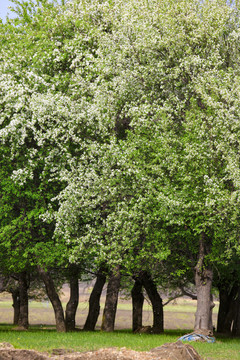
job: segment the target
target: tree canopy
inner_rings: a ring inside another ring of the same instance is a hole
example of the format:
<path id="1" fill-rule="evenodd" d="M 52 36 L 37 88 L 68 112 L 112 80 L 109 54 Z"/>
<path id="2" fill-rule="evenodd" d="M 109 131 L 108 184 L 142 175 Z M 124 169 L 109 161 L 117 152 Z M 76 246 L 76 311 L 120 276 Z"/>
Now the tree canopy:
<path id="1" fill-rule="evenodd" d="M 99 269 L 103 264 L 111 270 L 120 265 L 122 273 L 134 276 L 143 270 L 148 270 L 161 282 L 161 276 L 166 279 L 166 271 L 174 278 L 189 277 L 190 271 L 212 280 L 213 267 L 232 266 L 231 257 L 239 257 L 239 195 L 240 185 L 239 156 L 240 75 L 239 56 L 239 5 L 222 0 L 201 1 L 197 0 L 101 0 L 73 0 L 61 5 L 45 0 L 23 2 L 14 0 L 17 17 L 0 24 L 0 118 L 1 160 L 0 185 L 1 191 L 0 230 L 1 248 L 13 261 L 14 272 L 40 264 L 47 267 L 82 262 L 88 267 Z M 15 250 L 21 255 L 16 264 Z M 8 270 L 3 258 L 0 262 Z"/>

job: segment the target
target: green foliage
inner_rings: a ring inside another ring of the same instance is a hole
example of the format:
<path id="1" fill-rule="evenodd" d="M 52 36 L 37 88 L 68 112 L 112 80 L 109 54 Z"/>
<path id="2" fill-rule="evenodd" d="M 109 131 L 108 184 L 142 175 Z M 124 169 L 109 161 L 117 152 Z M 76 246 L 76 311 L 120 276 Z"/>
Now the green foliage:
<path id="1" fill-rule="evenodd" d="M 239 213 L 239 99 L 239 11 L 222 0 L 205 1 L 189 0 L 170 1 L 160 0 L 71 1 L 62 6 L 46 1 L 14 1 L 17 18 L 0 25 L 1 46 L 0 51 L 0 105 L 1 127 L 0 133 L 2 158 L 1 183 L 1 245 L 4 254 L 21 254 L 21 268 L 37 263 L 48 264 L 83 261 L 94 269 L 104 262 L 111 268 L 120 263 L 124 272 L 133 274 L 144 268 L 152 271 L 155 277 L 160 273 L 170 273 L 173 279 L 189 275 L 192 268 L 196 263 L 200 234 L 205 231 L 208 241 L 208 262 L 226 262 L 234 253 L 238 253 Z"/>

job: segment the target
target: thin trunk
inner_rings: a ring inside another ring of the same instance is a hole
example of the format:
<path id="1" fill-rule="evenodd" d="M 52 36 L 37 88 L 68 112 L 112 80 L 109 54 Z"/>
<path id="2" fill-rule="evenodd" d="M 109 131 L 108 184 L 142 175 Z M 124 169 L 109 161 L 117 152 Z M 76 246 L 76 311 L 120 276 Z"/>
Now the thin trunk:
<path id="1" fill-rule="evenodd" d="M 100 311 L 100 299 L 102 292 L 104 286 L 106 281 L 106 276 L 100 272 L 99 272 L 91 294 L 89 300 L 89 309 L 87 318 L 83 329 L 86 331 L 94 331 L 98 318 Z"/>
<path id="2" fill-rule="evenodd" d="M 107 332 L 114 331 L 114 327 L 116 314 L 118 298 L 118 295 L 120 287 L 120 268 L 118 265 L 111 274 L 109 280 L 107 288 L 107 291 L 105 304 L 101 329 Z"/>
<path id="3" fill-rule="evenodd" d="M 20 303 L 19 310 L 18 327 L 22 329 L 27 330 L 29 326 L 29 322 L 28 318 L 29 314 L 28 307 L 28 288 L 27 273 L 23 272 L 19 274 L 19 301 Z"/>
<path id="4" fill-rule="evenodd" d="M 76 327 L 76 321 L 75 319 L 78 305 L 79 301 L 79 291 L 78 274 L 73 274 L 71 275 L 70 282 L 70 297 L 66 307 L 65 316 L 66 330 L 69 331 L 74 331 Z"/>
<path id="5" fill-rule="evenodd" d="M 197 296 L 197 310 L 195 316 L 195 322 L 194 331 L 200 331 L 206 333 L 213 333 L 212 318 L 212 310 L 214 306 L 211 293 L 213 277 L 213 272 L 211 268 L 204 263 L 206 254 L 205 245 L 205 235 L 203 232 L 200 237 L 199 258 L 198 262 L 195 268 L 195 281 Z"/>
<path id="6" fill-rule="evenodd" d="M 141 328 L 142 328 L 142 313 L 143 309 L 144 297 L 142 291 L 142 283 L 139 279 L 135 279 L 135 282 L 133 287 L 131 291 L 132 303 L 132 331 L 134 332 Z"/>
<path id="7" fill-rule="evenodd" d="M 13 323 L 14 325 L 18 325 L 19 321 L 20 311 L 20 302 L 19 293 L 19 289 L 15 290 L 12 290 L 11 293 L 13 301 L 13 304 L 12 304 L 14 311 Z"/>
<path id="8" fill-rule="evenodd" d="M 45 285 L 46 291 L 50 301 L 51 301 L 54 310 L 56 323 L 56 330 L 59 332 L 65 332 L 66 328 L 64 318 L 64 314 L 61 302 L 55 288 L 53 280 L 49 272 L 38 266 L 38 271 Z"/>
<path id="9" fill-rule="evenodd" d="M 162 333 L 164 330 L 164 326 L 163 307 L 162 300 L 157 290 L 157 288 L 153 281 L 151 277 L 147 272 L 143 272 L 141 276 L 142 282 L 144 287 L 151 302 L 153 311 L 153 332 L 156 333 Z"/>

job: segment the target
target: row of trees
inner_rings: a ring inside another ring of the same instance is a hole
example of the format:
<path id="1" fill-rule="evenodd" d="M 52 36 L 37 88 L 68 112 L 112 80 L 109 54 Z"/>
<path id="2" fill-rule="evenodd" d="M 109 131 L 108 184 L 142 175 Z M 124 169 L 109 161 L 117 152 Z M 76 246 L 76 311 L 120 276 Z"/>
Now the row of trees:
<path id="1" fill-rule="evenodd" d="M 77 279 L 90 273 L 98 277 L 90 301 L 90 313 L 84 328 L 93 330 L 99 311 L 99 297 L 107 276 L 108 286 L 103 325 L 103 330 L 113 330 L 119 289 L 127 278 L 133 281 L 132 295 L 134 314 L 134 330 L 141 325 L 142 287 L 144 287 L 153 305 L 154 320 L 153 331 L 163 332 L 163 307 L 156 287 L 185 291 L 189 284 L 195 283 L 197 302 L 195 330 L 212 331 L 212 285 L 219 290 L 220 306 L 218 330 L 240 334 L 239 289 L 239 191 L 240 187 L 239 154 L 240 125 L 239 5 L 223 0 L 139 0 L 74 0 L 62 5 L 46 0 L 28 1 L 12 0 L 17 17 L 0 24 L 0 127 L 0 189 L 0 268 L 4 277 L 11 276 L 18 280 L 20 305 L 24 320 L 19 323 L 27 328 L 27 295 L 28 281 L 35 272 L 41 277 L 56 314 L 57 329 L 62 332 L 74 322 L 78 296 Z M 72 291 L 69 305 L 70 319 L 65 319 L 55 286 L 58 277 L 69 281 Z"/>

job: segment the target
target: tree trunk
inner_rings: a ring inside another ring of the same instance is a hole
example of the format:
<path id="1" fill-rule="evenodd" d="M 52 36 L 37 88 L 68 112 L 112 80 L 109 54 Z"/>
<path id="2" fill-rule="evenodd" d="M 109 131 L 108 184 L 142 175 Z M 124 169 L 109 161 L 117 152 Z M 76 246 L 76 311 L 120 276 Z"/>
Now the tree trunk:
<path id="1" fill-rule="evenodd" d="M 236 286 L 228 286 L 220 284 L 218 287 L 219 291 L 219 308 L 218 315 L 217 328 L 217 332 L 220 333 L 230 334 L 232 329 L 232 324 L 234 320 L 234 314 L 236 306 L 235 302 L 236 302 L 237 295 L 239 290 L 239 287 L 235 285 Z"/>
<path id="2" fill-rule="evenodd" d="M 211 293 L 213 277 L 213 272 L 211 268 L 204 263 L 206 254 L 205 247 L 205 235 L 203 232 L 200 237 L 199 259 L 197 264 L 195 268 L 195 281 L 197 296 L 197 310 L 195 316 L 195 322 L 194 331 L 203 332 L 207 334 L 213 334 L 212 317 L 212 310 L 214 306 Z"/>
<path id="3" fill-rule="evenodd" d="M 76 320 L 75 322 L 76 313 L 79 301 L 79 291 L 78 274 L 77 274 L 72 273 L 70 280 L 70 297 L 66 307 L 65 316 L 66 330 L 69 331 L 74 331 L 76 327 Z"/>
<path id="4" fill-rule="evenodd" d="M 19 310 L 18 327 L 22 329 L 27 330 L 29 326 L 29 322 L 28 318 L 29 314 L 28 307 L 28 288 L 27 273 L 23 272 L 19 274 L 19 304 L 20 302 Z"/>
<path id="5" fill-rule="evenodd" d="M 46 291 L 50 301 L 51 301 L 54 310 L 56 323 L 56 330 L 59 332 L 65 332 L 66 328 L 64 318 L 64 314 L 61 302 L 57 293 L 55 289 L 54 283 L 51 276 L 49 272 L 38 266 L 38 271 L 45 285 Z"/>
<path id="6" fill-rule="evenodd" d="M 210 307 L 209 322 L 209 329 L 212 329 L 212 334 L 213 332 L 213 319 L 212 315 L 213 313 L 213 309 L 215 306 L 215 304 L 213 300 L 213 296 L 211 293 L 210 298 Z"/>
<path id="7" fill-rule="evenodd" d="M 146 273 L 148 272 L 143 272 L 141 276 L 142 282 L 144 287 L 151 302 L 153 311 L 153 332 L 156 333 L 162 333 L 164 330 L 164 324 L 163 309 L 162 300 L 157 290 L 156 286 L 151 278 L 150 274 Z"/>
<path id="8" fill-rule="evenodd" d="M 232 303 L 232 319 L 233 319 L 232 323 L 232 327 L 231 331 L 233 336 L 240 336 L 240 289 L 238 286 L 238 288 Z"/>
<path id="9" fill-rule="evenodd" d="M 142 283 L 139 279 L 135 279 L 135 282 L 133 287 L 131 291 L 132 301 L 132 331 L 134 332 L 141 328 L 142 326 L 142 313 L 143 309 L 144 297 L 142 291 Z"/>
<path id="10" fill-rule="evenodd" d="M 106 281 L 106 276 L 100 272 L 99 272 L 91 294 L 89 300 L 89 309 L 88 314 L 83 330 L 88 331 L 94 331 L 98 318 L 100 311 L 100 299 L 104 285 Z"/>
<path id="11" fill-rule="evenodd" d="M 13 323 L 14 325 L 18 325 L 19 321 L 20 311 L 20 302 L 19 293 L 19 289 L 15 290 L 12 290 L 11 293 L 13 301 L 13 304 L 12 304 L 14 311 Z"/>
<path id="12" fill-rule="evenodd" d="M 114 331 L 114 327 L 116 314 L 118 298 L 118 295 L 120 287 L 120 268 L 118 265 L 111 274 L 109 280 L 107 288 L 107 291 L 105 304 L 101 329 L 102 330 L 107 332 Z"/>

